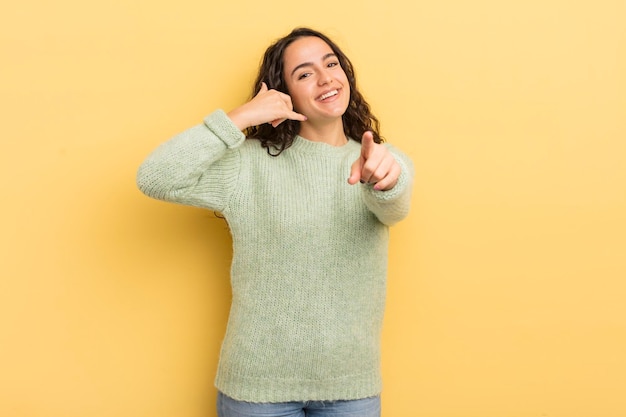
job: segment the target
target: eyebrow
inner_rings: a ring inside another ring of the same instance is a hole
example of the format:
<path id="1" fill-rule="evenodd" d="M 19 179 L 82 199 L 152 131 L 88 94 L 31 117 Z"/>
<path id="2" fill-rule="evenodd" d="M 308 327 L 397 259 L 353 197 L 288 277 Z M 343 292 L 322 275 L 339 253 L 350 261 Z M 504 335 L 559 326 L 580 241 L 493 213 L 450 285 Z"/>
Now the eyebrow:
<path id="1" fill-rule="evenodd" d="M 291 75 L 292 75 L 298 70 L 301 68 L 309 66 L 311 66 L 314 64 L 311 62 L 306 62 L 298 65 L 292 70 Z M 321 61 L 323 62 L 324 61 L 331 57 L 336 57 L 336 54 L 332 52 L 323 56 Z"/>

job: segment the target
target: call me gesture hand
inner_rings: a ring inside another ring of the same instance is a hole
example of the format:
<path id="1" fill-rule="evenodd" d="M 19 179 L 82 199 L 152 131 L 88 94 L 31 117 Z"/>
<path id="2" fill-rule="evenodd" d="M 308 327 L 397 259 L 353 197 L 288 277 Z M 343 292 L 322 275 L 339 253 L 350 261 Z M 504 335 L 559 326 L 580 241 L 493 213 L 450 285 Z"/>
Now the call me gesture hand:
<path id="1" fill-rule="evenodd" d="M 252 100 L 227 114 L 237 127 L 241 130 L 251 126 L 256 126 L 269 122 L 274 128 L 287 119 L 302 121 L 307 120 L 306 116 L 293 111 L 293 105 L 290 96 L 273 89 L 269 90 L 266 84 L 263 82 L 259 91 Z"/>
<path id="2" fill-rule="evenodd" d="M 353 163 L 348 183 L 353 185 L 358 182 L 374 184 L 374 189 L 384 191 L 392 189 L 396 184 L 401 172 L 401 167 L 393 156 L 385 146 L 374 142 L 372 133 L 368 131 L 363 134 L 361 144 L 362 144 L 360 157 Z"/>

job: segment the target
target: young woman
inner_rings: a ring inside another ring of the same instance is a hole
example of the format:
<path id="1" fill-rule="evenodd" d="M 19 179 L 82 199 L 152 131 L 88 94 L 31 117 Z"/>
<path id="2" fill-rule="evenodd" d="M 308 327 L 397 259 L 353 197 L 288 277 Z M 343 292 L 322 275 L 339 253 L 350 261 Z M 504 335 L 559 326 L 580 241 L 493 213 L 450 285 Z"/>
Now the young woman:
<path id="1" fill-rule="evenodd" d="M 221 417 L 282 416 L 347 416 L 372 417 L 380 415 L 380 334 L 384 307 L 389 226 L 405 217 L 409 209 L 413 166 L 405 154 L 380 140 L 377 121 L 357 89 L 352 63 L 333 41 L 317 31 L 300 27 L 274 43 L 265 53 L 251 101 L 227 113 L 217 109 L 200 123 L 159 146 L 141 165 L 137 177 L 139 189 L 153 198 L 220 211 L 227 220 L 233 239 L 231 279 L 233 297 L 228 326 L 221 352 L 216 384 L 218 391 L 218 412 Z"/>

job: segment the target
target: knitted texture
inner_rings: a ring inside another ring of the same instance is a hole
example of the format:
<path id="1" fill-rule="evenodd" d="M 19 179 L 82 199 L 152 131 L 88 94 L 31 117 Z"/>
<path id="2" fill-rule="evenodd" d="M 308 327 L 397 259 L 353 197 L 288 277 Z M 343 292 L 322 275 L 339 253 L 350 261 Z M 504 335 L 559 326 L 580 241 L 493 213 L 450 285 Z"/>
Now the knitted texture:
<path id="1" fill-rule="evenodd" d="M 336 147 L 296 137 L 293 145 L 277 157 L 270 156 L 257 140 L 247 140 L 222 111 L 217 110 L 206 118 L 202 124 L 183 132 L 157 148 L 141 165 L 137 179 L 140 190 L 149 196 L 167 201 L 220 211 L 228 221 L 233 241 L 233 259 L 231 267 L 232 301 L 228 325 L 220 356 L 216 385 L 224 394 L 239 400 L 257 402 L 357 399 L 377 395 L 381 390 L 380 357 L 380 336 L 385 299 L 388 240 L 388 226 L 404 218 L 408 212 L 413 172 L 410 160 L 396 149 L 386 144 L 403 169 L 395 188 L 388 191 L 378 191 L 368 184 L 349 185 L 347 181 L 352 163 L 360 156 L 360 144 L 350 139 L 345 146 Z"/>

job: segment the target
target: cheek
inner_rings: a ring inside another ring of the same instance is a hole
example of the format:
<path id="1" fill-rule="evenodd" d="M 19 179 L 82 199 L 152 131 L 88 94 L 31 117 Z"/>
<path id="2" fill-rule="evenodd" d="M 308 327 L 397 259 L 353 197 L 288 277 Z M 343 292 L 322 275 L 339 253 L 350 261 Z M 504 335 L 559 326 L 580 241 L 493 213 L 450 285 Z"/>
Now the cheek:
<path id="1" fill-rule="evenodd" d="M 344 72 L 343 78 L 343 82 L 345 87 L 349 90 L 350 90 L 350 85 L 349 81 L 347 77 Z"/>
<path id="2" fill-rule="evenodd" d="M 289 94 L 294 108 L 302 107 L 303 104 L 305 104 L 305 99 L 306 95 L 304 91 L 301 90 L 303 89 L 293 88 L 289 88 Z"/>

